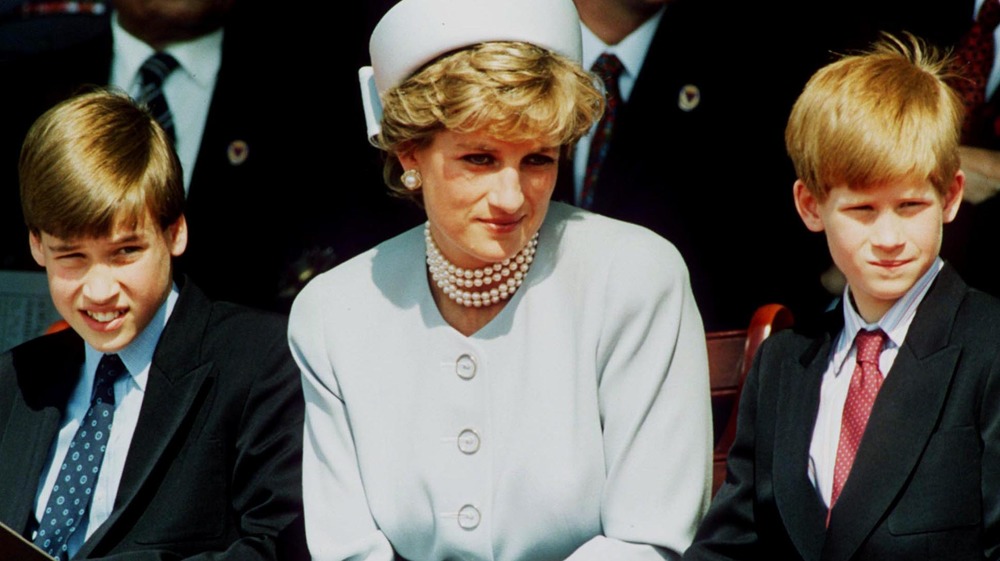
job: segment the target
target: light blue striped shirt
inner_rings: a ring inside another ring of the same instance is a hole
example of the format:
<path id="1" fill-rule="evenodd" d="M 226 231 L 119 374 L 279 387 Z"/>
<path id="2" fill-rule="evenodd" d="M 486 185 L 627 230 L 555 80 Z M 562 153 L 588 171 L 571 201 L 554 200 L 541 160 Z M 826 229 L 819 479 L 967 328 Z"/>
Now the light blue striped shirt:
<path id="1" fill-rule="evenodd" d="M 888 336 L 879 361 L 880 370 L 886 377 L 890 372 L 891 368 L 915 316 L 916 311 L 944 264 L 939 256 L 916 283 L 875 323 L 866 323 L 854 307 L 849 286 L 844 289 L 843 301 L 844 327 L 835 340 L 829 356 L 829 365 L 823 376 L 819 406 L 811 443 L 808 473 L 810 480 L 820 493 L 825 503 L 829 505 L 832 492 L 832 484 L 841 429 L 842 414 L 854 368 L 856 352 L 854 340 L 860 330 L 882 329 Z"/>

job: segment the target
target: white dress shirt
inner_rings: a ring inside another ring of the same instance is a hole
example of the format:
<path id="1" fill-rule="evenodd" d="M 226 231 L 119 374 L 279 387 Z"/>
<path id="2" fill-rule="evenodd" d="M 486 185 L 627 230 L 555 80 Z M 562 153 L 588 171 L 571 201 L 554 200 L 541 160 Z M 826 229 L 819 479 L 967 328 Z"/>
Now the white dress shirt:
<path id="1" fill-rule="evenodd" d="M 117 353 L 128 371 L 128 375 L 120 377 L 114 384 L 115 412 L 111 433 L 94 491 L 87 520 L 81 522 L 76 531 L 70 538 L 68 546 L 69 557 L 73 556 L 90 536 L 110 515 L 121 479 L 125 462 L 139 416 L 154 351 L 179 294 L 177 287 L 173 286 L 168 296 L 145 329 L 127 346 Z M 36 521 L 40 521 L 70 444 L 89 408 L 97 366 L 104 354 L 85 344 L 85 360 L 79 382 L 71 395 L 64 412 L 57 438 L 51 448 L 46 468 L 38 485 L 35 510 Z"/>
<path id="2" fill-rule="evenodd" d="M 663 7 L 639 27 L 615 45 L 608 45 L 599 38 L 581 21 L 582 41 L 582 66 L 587 69 L 591 68 L 601 54 L 605 53 L 614 54 L 622 62 L 623 70 L 619 78 L 619 87 L 622 102 L 627 103 L 632 91 L 666 7 Z M 573 165 L 574 179 L 574 196 L 578 205 L 588 161 L 591 142 L 596 122 L 589 132 L 577 143 Z"/>
<path id="3" fill-rule="evenodd" d="M 175 148 L 183 169 L 185 194 L 187 193 L 197 157 L 219 70 L 221 65 L 223 32 L 222 28 L 192 40 L 171 44 L 163 49 L 177 60 L 179 65 L 164 81 L 163 92 L 173 117 L 175 129 Z M 136 97 L 140 91 L 141 79 L 138 72 L 145 60 L 157 51 L 121 27 L 116 13 L 112 18 L 113 58 L 110 79 L 110 84 Z"/>
<path id="4" fill-rule="evenodd" d="M 856 311 L 850 293 L 850 286 L 845 288 L 843 299 L 844 326 L 831 348 L 829 366 L 822 379 L 820 401 L 811 443 L 808 470 L 810 480 L 819 492 L 826 505 L 830 504 L 835 466 L 841 430 L 843 410 L 856 362 L 856 348 L 854 340 L 859 330 L 869 330 L 882 329 L 888 336 L 879 360 L 879 371 L 887 377 L 914 318 L 918 307 L 943 266 L 943 262 L 939 256 L 922 277 L 876 323 L 866 323 Z"/>

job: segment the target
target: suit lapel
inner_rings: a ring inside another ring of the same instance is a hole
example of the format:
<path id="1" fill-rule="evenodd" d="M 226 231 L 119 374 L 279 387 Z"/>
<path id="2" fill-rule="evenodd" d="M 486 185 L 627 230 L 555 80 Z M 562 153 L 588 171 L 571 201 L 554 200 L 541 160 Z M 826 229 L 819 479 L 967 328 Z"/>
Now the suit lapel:
<path id="1" fill-rule="evenodd" d="M 831 515 L 829 535 L 824 551 L 824 560 L 835 561 L 849 559 L 887 513 L 916 466 L 932 434 L 945 400 L 960 354 L 960 347 L 948 343 L 956 311 L 967 288 L 950 266 L 946 266 L 941 272 L 920 306 L 906 338 L 877 398 L 848 479 Z"/>
<path id="2" fill-rule="evenodd" d="M 194 416 L 201 408 L 211 387 L 212 363 L 201 361 L 201 342 L 209 317 L 211 304 L 199 290 L 190 283 L 184 283 L 179 299 L 157 345 L 150 371 L 147 388 L 115 500 L 115 506 L 108 520 L 86 542 L 78 555 L 83 557 L 98 550 L 103 538 L 120 534 L 115 529 L 133 519 L 132 513 L 140 513 L 145 510 L 144 487 L 156 481 L 178 452 Z"/>
<path id="3" fill-rule="evenodd" d="M 0 510 L 0 519 L 12 528 L 20 532 L 27 528 L 34 506 L 35 495 L 49 449 L 58 431 L 61 409 L 52 405 L 39 410 L 30 408 L 22 400 L 16 400 L 6 430 L 0 441 L 0 456 L 3 460 L 3 475 L 0 479 L 0 497 L 4 497 Z"/>
<path id="4" fill-rule="evenodd" d="M 804 560 L 819 560 L 825 533 L 825 520 L 826 508 L 808 476 L 809 449 L 819 404 L 820 388 L 823 375 L 827 367 L 832 335 L 826 333 L 812 344 L 801 357 L 787 357 L 781 365 L 780 387 L 776 407 L 774 456 L 771 460 L 774 473 L 774 491 L 775 501 L 789 535 Z"/>
<path id="5" fill-rule="evenodd" d="M 32 518 L 38 483 L 46 464 L 51 446 L 57 435 L 63 410 L 79 378 L 83 356 L 83 342 L 70 330 L 13 350 L 12 357 L 14 371 L 21 391 L 14 397 L 9 417 L 5 420 L 4 431 L 0 436 L 0 464 L 2 468 L 0 478 L 0 519 L 19 532 L 26 531 Z"/>

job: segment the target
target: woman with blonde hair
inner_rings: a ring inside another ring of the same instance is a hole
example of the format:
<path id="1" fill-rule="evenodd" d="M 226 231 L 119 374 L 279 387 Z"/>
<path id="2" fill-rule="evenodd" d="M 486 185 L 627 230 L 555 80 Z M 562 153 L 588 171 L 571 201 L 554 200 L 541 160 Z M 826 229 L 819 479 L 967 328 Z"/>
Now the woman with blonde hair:
<path id="1" fill-rule="evenodd" d="M 372 69 L 362 72 L 371 135 L 387 155 L 386 176 L 391 188 L 418 201 L 429 221 L 316 278 L 294 302 L 289 341 L 302 370 L 307 406 L 304 453 L 304 494 L 309 548 L 315 560 L 634 560 L 676 558 L 687 547 L 710 496 L 711 436 L 708 375 L 703 331 L 683 261 L 672 245 L 647 230 L 549 201 L 561 159 L 602 113 L 604 101 L 593 76 L 579 67 L 580 25 L 571 0 L 403 0 L 387 13 L 371 37 Z"/>

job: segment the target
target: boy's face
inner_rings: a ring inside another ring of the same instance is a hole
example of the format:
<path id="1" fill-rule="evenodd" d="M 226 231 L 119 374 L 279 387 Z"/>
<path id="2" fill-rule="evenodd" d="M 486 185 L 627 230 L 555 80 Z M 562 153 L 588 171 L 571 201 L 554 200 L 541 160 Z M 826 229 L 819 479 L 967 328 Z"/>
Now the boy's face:
<path id="1" fill-rule="evenodd" d="M 964 187 L 964 175 L 958 171 L 944 197 L 939 196 L 931 183 L 925 179 L 913 179 L 853 190 L 845 185 L 834 187 L 823 201 L 818 200 L 801 181 L 796 181 L 794 188 L 796 207 L 806 226 L 814 232 L 825 231 L 833 261 L 846 277 L 859 314 L 868 322 L 877 321 L 898 299 L 902 297 L 929 268 L 939 253 L 942 237 L 942 225 L 955 219 Z"/>
<path id="2" fill-rule="evenodd" d="M 162 232 L 156 221 L 147 215 L 135 229 L 118 225 L 108 237 L 61 239 L 43 232 L 39 235 L 31 234 L 30 243 L 33 258 L 46 269 L 51 296 L 57 310 L 76 332 L 96 350 L 106 353 L 117 352 L 129 344 L 149 323 L 167 296 L 171 286 L 171 258 L 184 252 L 187 241 L 186 221 L 183 216 Z"/>

